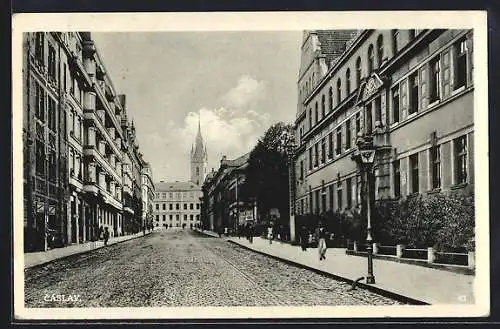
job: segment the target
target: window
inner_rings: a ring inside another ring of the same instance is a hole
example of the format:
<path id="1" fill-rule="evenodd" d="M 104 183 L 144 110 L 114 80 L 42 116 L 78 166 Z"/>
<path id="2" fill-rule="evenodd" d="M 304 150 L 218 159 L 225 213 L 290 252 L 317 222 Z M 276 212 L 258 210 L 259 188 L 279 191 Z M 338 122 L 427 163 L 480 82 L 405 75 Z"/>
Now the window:
<path id="1" fill-rule="evenodd" d="M 49 43 L 48 52 L 48 70 L 49 78 L 53 81 L 55 82 L 56 80 L 56 53 L 54 47 L 52 47 Z"/>
<path id="2" fill-rule="evenodd" d="M 332 87 L 329 88 L 328 105 L 329 111 L 332 111 L 333 109 L 333 92 Z"/>
<path id="3" fill-rule="evenodd" d="M 171 213 L 169 216 L 169 220 L 172 221 L 173 220 L 173 216 Z"/>
<path id="4" fill-rule="evenodd" d="M 432 188 L 440 188 L 441 186 L 441 173 L 440 156 L 441 158 L 440 151 L 440 146 L 438 145 L 433 147 L 432 147 L 430 151 L 431 158 L 432 172 Z"/>
<path id="5" fill-rule="evenodd" d="M 339 155 L 341 153 L 342 147 L 341 142 L 342 144 L 342 134 L 340 126 L 338 129 L 337 127 L 336 140 L 336 155 Z"/>
<path id="6" fill-rule="evenodd" d="M 317 215 L 320 211 L 320 191 L 319 189 L 315 191 L 315 212 Z"/>
<path id="7" fill-rule="evenodd" d="M 340 210 L 342 209 L 342 185 L 339 181 L 339 183 L 337 183 L 337 209 Z"/>
<path id="8" fill-rule="evenodd" d="M 171 202 L 169 205 L 169 210 L 173 210 L 173 205 Z"/>
<path id="9" fill-rule="evenodd" d="M 63 63 L 63 84 L 64 92 L 67 92 L 67 64 L 65 63 Z"/>
<path id="10" fill-rule="evenodd" d="M 184 221 L 187 221 L 187 217 L 188 218 L 186 213 L 185 215 L 184 213 Z"/>
<path id="11" fill-rule="evenodd" d="M 200 209 L 200 205 L 198 202 L 196 205 L 196 209 Z"/>
<path id="12" fill-rule="evenodd" d="M 380 125 L 382 122 L 382 113 L 381 98 L 379 95 L 375 100 L 375 121 L 379 123 Z"/>
<path id="13" fill-rule="evenodd" d="M 312 146 L 309 150 L 309 170 L 312 170 L 313 166 L 312 148 Z"/>
<path id="14" fill-rule="evenodd" d="M 313 110 L 309 109 L 309 129 L 312 129 L 313 124 L 312 123 L 312 111 Z"/>
<path id="15" fill-rule="evenodd" d="M 190 203 L 190 210 L 193 210 L 194 208 L 194 204 L 192 203 Z"/>
<path id="16" fill-rule="evenodd" d="M 346 147 L 345 145 L 346 150 L 350 149 L 351 145 L 351 129 L 350 120 L 349 118 L 346 122 Z"/>
<path id="17" fill-rule="evenodd" d="M 179 210 L 180 209 L 180 205 L 178 202 L 176 205 L 176 210 Z"/>
<path id="18" fill-rule="evenodd" d="M 456 172 L 456 184 L 461 184 L 467 182 L 467 144 L 466 135 L 458 138 L 454 140 L 455 146 L 455 150 Z"/>
<path id="19" fill-rule="evenodd" d="M 39 64 L 43 65 L 44 63 L 44 32 L 36 32 L 35 35 L 35 57 L 39 63 Z"/>
<path id="20" fill-rule="evenodd" d="M 314 167 L 317 167 L 318 165 L 318 158 L 319 154 L 318 149 L 318 144 L 317 142 L 314 146 Z"/>
<path id="21" fill-rule="evenodd" d="M 304 177 L 304 164 L 302 159 L 300 162 L 300 169 L 299 180 L 302 181 Z"/>
<path id="22" fill-rule="evenodd" d="M 196 167 L 196 175 L 199 175 L 199 167 Z"/>
<path id="23" fill-rule="evenodd" d="M 159 204 L 157 202 L 156 206 L 156 210 L 159 210 Z"/>
<path id="24" fill-rule="evenodd" d="M 374 67 L 374 51 L 373 46 L 371 43 L 368 49 L 368 72 L 370 73 L 373 71 Z"/>
<path id="25" fill-rule="evenodd" d="M 317 124 L 319 120 L 318 105 L 317 101 L 315 104 L 315 124 Z"/>
<path id="26" fill-rule="evenodd" d="M 392 30 L 393 48 L 393 52 L 395 56 L 398 51 L 399 47 L 398 45 L 398 41 L 399 31 L 395 29 L 393 30 Z"/>
<path id="27" fill-rule="evenodd" d="M 337 81 L 337 104 L 340 104 L 341 100 L 341 82 L 340 77 Z"/>
<path id="28" fill-rule="evenodd" d="M 356 83 L 358 88 L 359 86 L 361 81 L 362 73 L 361 63 L 361 59 L 362 58 L 358 57 L 356 63 Z"/>
<path id="29" fill-rule="evenodd" d="M 329 141 L 329 149 L 328 158 L 331 159 L 333 158 L 334 148 L 334 141 L 333 132 L 330 132 L 328 137 Z"/>
<path id="30" fill-rule="evenodd" d="M 361 129 L 361 122 L 360 113 L 358 112 L 355 117 L 356 123 L 356 138 L 359 133 L 360 133 Z"/>
<path id="31" fill-rule="evenodd" d="M 440 87 L 441 83 L 440 78 L 440 58 L 438 55 L 437 57 L 433 59 L 430 63 L 430 68 L 431 72 L 430 77 L 430 84 L 431 88 L 430 93 L 430 102 L 433 102 L 440 99 Z"/>
<path id="32" fill-rule="evenodd" d="M 178 214 L 176 214 L 176 221 L 180 221 L 180 215 Z"/>
<path id="33" fill-rule="evenodd" d="M 56 156 L 55 151 L 51 151 L 49 152 L 48 161 L 48 173 L 49 177 L 48 177 L 50 181 L 55 182 L 56 180 L 56 174 L 57 170 L 56 163 Z"/>
<path id="34" fill-rule="evenodd" d="M 325 100 L 325 95 L 322 95 L 321 106 L 322 113 L 322 117 L 323 119 L 326 115 Z"/>
<path id="35" fill-rule="evenodd" d="M 346 194 L 347 192 L 346 199 L 346 206 L 349 210 L 352 206 L 352 178 L 347 178 L 346 181 Z"/>
<path id="36" fill-rule="evenodd" d="M 467 45 L 465 37 L 459 41 L 455 46 L 456 59 L 455 72 L 455 89 L 459 88 L 466 85 L 467 67 Z"/>
<path id="37" fill-rule="evenodd" d="M 56 104 L 55 100 L 51 97 L 49 95 L 48 100 L 48 128 L 55 132 L 56 130 Z"/>
<path id="38" fill-rule="evenodd" d="M 394 184 L 394 192 L 395 198 L 399 198 L 401 195 L 401 183 L 400 164 L 400 160 L 395 160 L 394 162 L 393 160 L 393 164 Z"/>
<path id="39" fill-rule="evenodd" d="M 379 35 L 377 39 L 377 54 L 378 66 L 379 68 L 382 64 L 384 52 L 383 36 L 381 35 Z"/>
<path id="40" fill-rule="evenodd" d="M 351 91 L 351 87 L 350 74 L 350 69 L 348 68 L 346 72 L 346 95 L 350 95 Z"/>
<path id="41" fill-rule="evenodd" d="M 45 92 L 41 85 L 37 84 L 36 85 L 35 89 L 36 107 L 36 117 L 43 122 L 45 122 Z"/>
<path id="42" fill-rule="evenodd" d="M 366 127 L 366 133 L 370 134 L 372 130 L 372 116 L 371 103 L 368 103 L 366 106 Z"/>
<path id="43" fill-rule="evenodd" d="M 185 202 L 183 205 L 184 210 L 187 210 L 187 205 Z"/>
<path id="44" fill-rule="evenodd" d="M 159 221 L 159 215 L 156 215 L 156 221 Z"/>
<path id="45" fill-rule="evenodd" d="M 166 210 L 166 205 L 164 202 L 162 205 L 162 210 Z"/>
<path id="46" fill-rule="evenodd" d="M 415 29 L 411 29 L 407 32 L 409 32 L 409 39 L 410 41 L 414 39 L 416 35 L 416 31 Z"/>
<path id="47" fill-rule="evenodd" d="M 321 193 L 321 212 L 324 213 L 326 212 L 326 192 L 324 187 L 323 186 Z"/>
<path id="48" fill-rule="evenodd" d="M 191 213 L 190 217 L 190 221 L 193 221 L 194 217 Z"/>
<path id="49" fill-rule="evenodd" d="M 162 193 L 162 199 L 166 199 L 166 193 Z"/>
<path id="50" fill-rule="evenodd" d="M 162 215 L 162 219 L 164 223 L 166 220 L 166 215 Z"/>
<path id="51" fill-rule="evenodd" d="M 409 76 L 410 82 L 409 80 L 410 86 L 410 103 L 409 114 L 412 114 L 417 112 L 418 111 L 419 103 L 419 97 L 418 95 L 419 91 L 418 76 L 418 72 L 416 72 Z"/>
<path id="52" fill-rule="evenodd" d="M 400 103 L 399 84 L 392 89 L 392 105 L 393 123 L 395 123 L 399 122 Z"/>
<path id="53" fill-rule="evenodd" d="M 324 137 L 321 141 L 321 162 L 322 164 L 325 163 L 326 159 L 326 141 Z"/>
<path id="54" fill-rule="evenodd" d="M 410 160 L 411 188 L 412 193 L 418 193 L 419 191 L 419 168 L 418 157 L 418 153 L 417 153 L 410 156 Z"/>
<path id="55" fill-rule="evenodd" d="M 328 186 L 329 204 L 330 207 L 329 208 L 330 210 L 334 210 L 334 188 L 333 184 L 332 184 Z"/>

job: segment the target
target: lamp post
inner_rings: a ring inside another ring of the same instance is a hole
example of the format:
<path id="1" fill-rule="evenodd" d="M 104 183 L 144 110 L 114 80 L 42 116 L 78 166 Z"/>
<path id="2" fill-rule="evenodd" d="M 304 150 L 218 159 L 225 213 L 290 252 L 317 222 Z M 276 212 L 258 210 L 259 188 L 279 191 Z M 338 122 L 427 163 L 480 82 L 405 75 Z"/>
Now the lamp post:
<path id="1" fill-rule="evenodd" d="M 375 284 L 375 278 L 373 274 L 373 244 L 371 220 L 371 204 L 373 192 L 371 189 L 372 178 L 371 174 L 375 158 L 375 148 L 373 144 L 373 137 L 369 135 L 365 135 L 359 134 L 356 143 L 357 148 L 352 157 L 359 167 L 361 172 L 363 190 L 362 188 L 362 200 L 367 223 L 367 235 L 366 239 L 368 256 L 368 273 L 366 277 L 366 284 Z"/>
<path id="2" fill-rule="evenodd" d="M 289 215 L 290 237 L 290 241 L 294 242 L 296 237 L 295 226 L 295 180 L 294 175 L 295 173 L 293 160 L 295 151 L 295 137 L 292 132 L 284 131 L 282 134 L 281 139 L 282 145 L 287 156 L 289 172 L 288 174 L 289 182 Z"/>

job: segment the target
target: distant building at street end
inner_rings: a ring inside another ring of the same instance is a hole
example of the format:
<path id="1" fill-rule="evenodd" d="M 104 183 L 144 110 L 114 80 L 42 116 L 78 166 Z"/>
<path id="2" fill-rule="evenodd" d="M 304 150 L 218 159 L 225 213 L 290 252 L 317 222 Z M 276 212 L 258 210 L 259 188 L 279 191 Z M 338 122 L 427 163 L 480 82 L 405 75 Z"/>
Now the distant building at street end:
<path id="1" fill-rule="evenodd" d="M 153 222 L 155 227 L 181 227 L 194 228 L 200 226 L 200 198 L 202 197 L 201 188 L 193 182 L 167 182 L 161 181 L 155 184 L 155 193 L 153 213 Z"/>
<path id="2" fill-rule="evenodd" d="M 143 227 L 149 227 L 153 226 L 153 218 L 154 220 L 153 211 L 153 203 L 155 196 L 155 191 L 152 169 L 149 163 L 144 162 L 142 172 L 142 223 Z"/>
<path id="3" fill-rule="evenodd" d="M 356 164 L 351 158 L 356 146 L 356 137 L 361 133 L 373 134 L 377 151 L 375 159 L 375 199 L 400 199 L 414 194 L 443 193 L 474 190 L 474 123 L 473 30 L 394 29 L 352 31 L 351 38 L 345 38 L 346 31 L 306 31 L 304 35 L 298 84 L 299 96 L 295 125 L 297 148 L 295 154 L 296 191 L 295 208 L 298 215 L 325 213 L 327 211 L 349 211 L 360 206 L 360 178 Z M 332 44 L 343 51 L 339 54 L 332 51 Z"/>
<path id="4" fill-rule="evenodd" d="M 250 220 L 255 220 L 255 206 L 241 198 L 240 188 L 245 181 L 245 175 L 244 171 L 248 164 L 250 153 L 248 153 L 230 161 L 224 155 L 220 162 L 220 168 L 216 171 L 212 170 L 207 176 L 203 185 L 203 200 L 202 205 L 203 229 L 216 230 L 226 227 L 233 230 L 237 228 L 238 224 L 243 224 Z"/>

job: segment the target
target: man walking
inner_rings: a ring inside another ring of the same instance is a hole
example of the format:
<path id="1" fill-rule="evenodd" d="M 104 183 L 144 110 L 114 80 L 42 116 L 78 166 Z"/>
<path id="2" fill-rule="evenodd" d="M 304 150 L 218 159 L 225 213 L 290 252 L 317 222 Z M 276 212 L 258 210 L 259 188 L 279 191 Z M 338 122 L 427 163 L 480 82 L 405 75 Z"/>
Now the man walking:
<path id="1" fill-rule="evenodd" d="M 272 244 L 273 234 L 273 229 L 271 225 L 269 225 L 267 229 L 267 236 L 269 240 L 269 244 Z"/>
<path id="2" fill-rule="evenodd" d="M 322 225 L 321 221 L 319 224 L 318 231 L 318 245 L 319 259 L 320 261 L 327 258 L 325 255 L 327 250 L 326 241 L 326 228 Z"/>

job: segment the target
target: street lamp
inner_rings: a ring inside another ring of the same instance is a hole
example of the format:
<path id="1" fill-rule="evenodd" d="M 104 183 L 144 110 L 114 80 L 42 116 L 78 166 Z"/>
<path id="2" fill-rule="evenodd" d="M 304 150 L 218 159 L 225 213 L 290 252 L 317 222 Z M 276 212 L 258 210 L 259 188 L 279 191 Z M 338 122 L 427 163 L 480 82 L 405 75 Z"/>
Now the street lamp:
<path id="1" fill-rule="evenodd" d="M 290 241 L 293 242 L 295 241 L 295 193 L 294 164 L 293 160 L 295 152 L 295 137 L 292 132 L 285 131 L 282 133 L 281 140 L 282 146 L 287 155 L 288 160 L 289 174 L 289 215 L 290 237 Z"/>
<path id="2" fill-rule="evenodd" d="M 368 255 L 368 273 L 366 279 L 367 284 L 375 284 L 375 278 L 373 274 L 373 245 L 371 221 L 371 204 L 373 192 L 371 189 L 371 184 L 372 180 L 371 175 L 375 158 L 375 148 L 373 144 L 373 136 L 367 135 L 359 134 L 356 141 L 357 148 L 352 158 L 360 168 L 362 180 L 362 184 L 365 188 L 362 189 L 362 195 L 361 199 L 364 204 L 367 223 L 367 235 L 366 239 Z"/>

